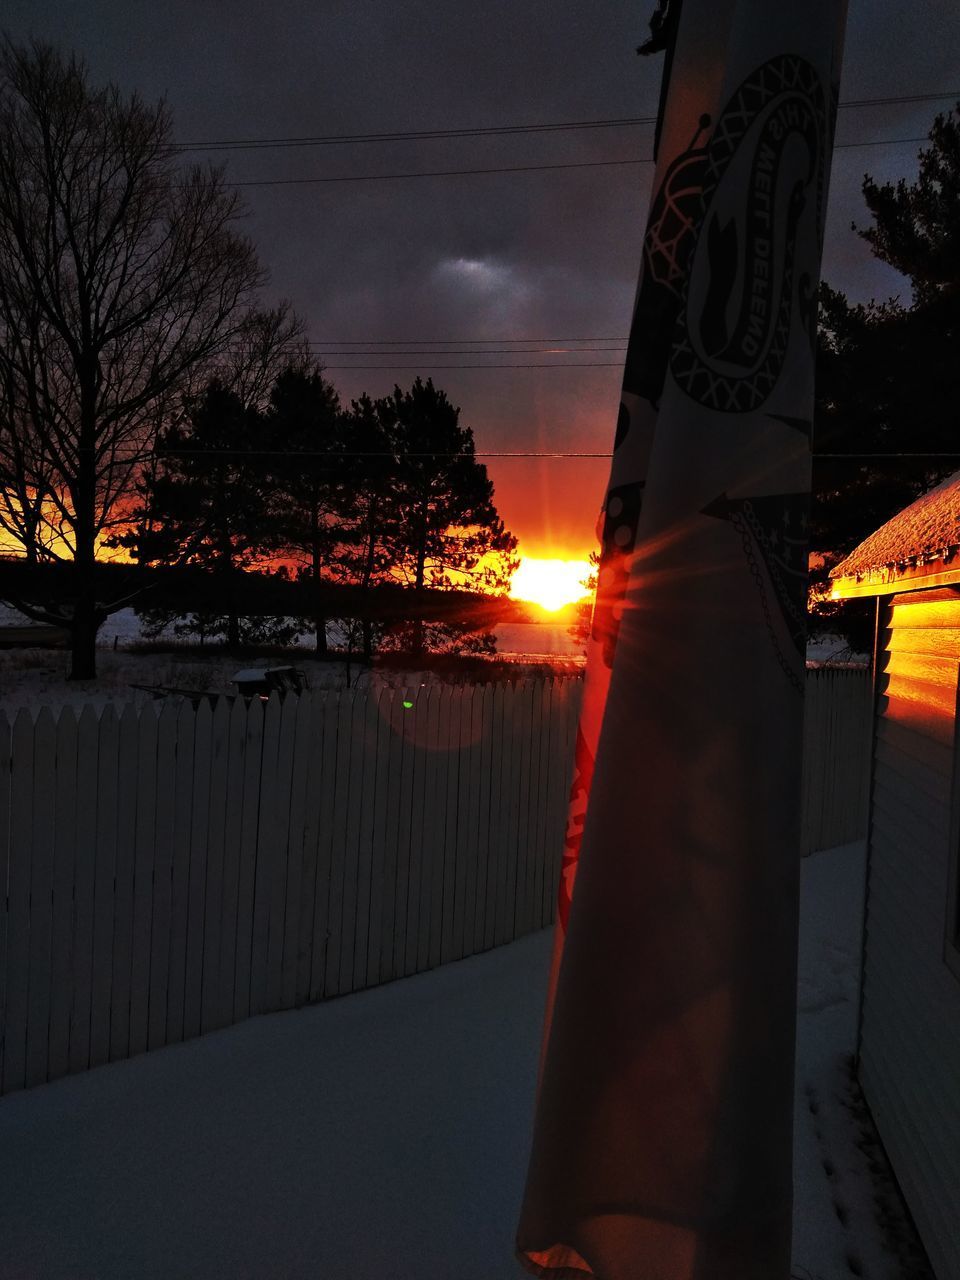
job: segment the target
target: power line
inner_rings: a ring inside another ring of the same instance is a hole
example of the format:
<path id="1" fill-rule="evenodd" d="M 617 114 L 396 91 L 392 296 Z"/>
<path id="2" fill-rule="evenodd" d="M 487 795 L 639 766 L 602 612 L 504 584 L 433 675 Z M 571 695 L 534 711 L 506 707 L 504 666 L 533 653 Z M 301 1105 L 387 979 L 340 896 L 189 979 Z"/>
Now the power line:
<path id="1" fill-rule="evenodd" d="M 309 185 L 465 176 L 576 169 L 652 164 L 653 160 L 637 159 L 622 159 L 606 161 L 569 162 L 535 165 L 526 165 L 426 171 L 413 171 L 375 174 L 303 178 L 242 180 L 223 184 L 234 187 L 268 187 L 298 185 Z"/>
<path id="2" fill-rule="evenodd" d="M 163 450 L 164 456 L 214 456 L 227 457 L 232 461 L 239 461 L 246 457 L 289 457 L 303 458 L 320 457 L 333 459 L 377 458 L 383 461 L 398 461 L 403 458 L 458 458 L 537 459 L 612 459 L 612 451 L 529 450 L 525 451 L 477 450 L 470 453 L 459 451 L 401 451 L 395 452 L 370 450 L 352 451 L 272 449 L 228 449 L 171 448 Z M 887 452 L 827 453 L 813 452 L 813 462 L 823 459 L 881 460 L 886 459 L 960 459 L 960 452 Z"/>
<path id="3" fill-rule="evenodd" d="M 372 340 L 368 339 L 345 340 L 325 339 L 310 340 L 305 344 L 314 348 L 337 346 L 396 346 L 402 344 L 413 346 L 441 344 L 487 344 L 508 342 L 513 343 L 550 343 L 573 342 L 616 343 L 623 346 L 629 340 L 625 337 L 518 337 L 514 338 L 501 336 L 485 338 L 449 338 L 413 339 L 409 338 Z M 298 343 L 283 344 L 286 349 L 297 350 Z M 481 351 L 470 354 L 486 354 Z M 396 353 L 385 351 L 384 355 Z M 338 354 L 355 354 L 343 352 Z"/>
<path id="4" fill-rule="evenodd" d="M 381 358 L 389 356 L 422 356 L 435 355 L 444 356 L 469 355 L 474 357 L 507 354 L 587 354 L 595 352 L 622 351 L 626 345 L 626 339 L 616 346 L 570 347 L 531 347 L 488 348 L 480 351 L 473 349 L 437 349 L 429 348 L 418 350 L 384 350 L 331 351 L 322 349 L 324 344 L 309 344 L 312 354 L 320 357 L 327 355 L 338 357 L 354 357 L 375 356 Z M 337 344 L 327 343 L 327 348 Z"/>
<path id="5" fill-rule="evenodd" d="M 164 456 L 215 456 L 228 457 L 232 462 L 248 457 L 278 457 L 289 456 L 299 458 L 320 457 L 334 459 L 376 458 L 382 461 L 398 461 L 403 458 L 476 458 L 487 457 L 502 458 L 567 459 L 611 459 L 612 452 L 566 451 L 501 451 L 477 450 L 471 453 L 460 451 L 400 451 L 395 453 L 386 451 L 353 451 L 266 449 L 208 449 L 171 448 L 163 450 Z"/>
<path id="6" fill-rule="evenodd" d="M 656 162 L 651 158 L 626 158 L 596 161 L 562 162 L 528 165 L 499 166 L 423 171 L 408 171 L 374 174 L 272 179 L 249 179 L 227 182 L 223 185 L 237 188 L 256 187 L 275 187 L 297 185 L 317 185 L 433 178 L 536 172 L 645 165 L 652 165 Z M 907 138 L 868 140 L 836 144 L 834 151 L 868 147 L 905 145 L 930 141 L 927 135 Z"/>
<path id="7" fill-rule="evenodd" d="M 176 144 L 176 149 L 182 152 L 196 150 L 247 150 L 312 146 L 419 141 L 576 131 L 650 125 L 655 123 L 656 117 L 623 117 L 608 119 L 552 122 L 536 124 L 528 124 L 339 135 L 294 136 L 260 139 L 229 139 L 203 143 L 192 142 Z"/>
<path id="8" fill-rule="evenodd" d="M 443 364 L 432 364 L 427 367 L 438 370 L 487 369 L 497 370 L 508 369 L 527 369 L 534 368 L 558 370 L 565 369 L 598 368 L 623 368 L 623 360 L 607 362 L 545 363 L 532 362 L 479 364 L 473 363 Z M 324 369 L 347 370 L 416 370 L 423 371 L 423 365 L 361 364 L 326 364 Z M 488 353 L 478 352 L 473 354 L 482 355 Z"/>
<path id="9" fill-rule="evenodd" d="M 283 136 L 272 138 L 239 138 L 174 144 L 177 151 L 240 150 L 399 142 L 577 131 L 654 125 L 657 116 L 642 116 L 486 126 L 330 135 Z M 928 93 L 847 100 L 839 104 L 840 109 L 870 108 L 889 105 L 905 105 L 960 98 L 960 89 L 942 93 Z"/>

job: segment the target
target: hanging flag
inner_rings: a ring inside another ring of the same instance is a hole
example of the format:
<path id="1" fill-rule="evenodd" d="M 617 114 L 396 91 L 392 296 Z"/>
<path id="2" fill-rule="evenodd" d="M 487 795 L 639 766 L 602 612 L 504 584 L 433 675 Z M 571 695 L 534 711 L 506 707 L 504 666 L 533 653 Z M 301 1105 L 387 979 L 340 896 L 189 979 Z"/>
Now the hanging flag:
<path id="1" fill-rule="evenodd" d="M 665 7 L 671 67 L 658 129 L 659 156 L 628 353 L 611 480 L 605 503 L 600 571 L 558 908 L 555 955 L 531 1161 L 518 1235 L 519 1257 L 535 1275 L 623 1280 L 782 1280 L 789 1275 L 799 813 L 809 461 L 817 288 L 844 19 L 844 0 L 812 0 L 803 7 L 762 5 L 751 0 L 688 0 Z"/>
<path id="2" fill-rule="evenodd" d="M 723 67 L 716 51 L 725 41 L 733 4 L 700 5 L 702 12 L 686 28 L 679 64 L 682 79 L 698 86 L 699 94 L 667 94 L 675 53 L 680 4 L 676 0 L 654 17 L 654 37 L 640 53 L 666 51 L 655 143 L 656 168 L 626 357 L 610 475 L 597 531 L 601 547 L 595 603 L 587 642 L 583 700 L 575 745 L 575 758 L 558 892 L 557 915 L 544 1039 L 546 1047 L 555 985 L 566 932 L 596 754 L 635 546 L 649 459 L 666 373 L 671 337 L 681 306 L 687 263 L 694 244 L 710 116 L 703 109 L 720 95 Z"/>

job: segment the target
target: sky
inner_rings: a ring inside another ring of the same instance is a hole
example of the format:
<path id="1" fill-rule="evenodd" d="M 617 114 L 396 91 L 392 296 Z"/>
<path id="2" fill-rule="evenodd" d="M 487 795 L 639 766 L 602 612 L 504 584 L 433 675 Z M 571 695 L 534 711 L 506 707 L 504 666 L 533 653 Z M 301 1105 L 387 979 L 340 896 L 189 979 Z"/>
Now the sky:
<path id="1" fill-rule="evenodd" d="M 474 433 L 478 451 L 610 451 L 621 379 L 622 345 L 628 330 L 652 174 L 650 163 L 524 172 L 310 184 L 291 179 L 645 159 L 651 157 L 651 127 L 635 126 L 504 136 L 195 152 L 197 161 L 225 163 L 230 181 L 288 180 L 280 185 L 242 187 L 248 213 L 244 223 L 270 276 L 265 301 L 290 300 L 343 400 L 386 393 L 421 374 L 445 389 Z M 151 100 L 166 96 L 178 141 L 199 143 L 602 120 L 655 115 L 662 59 L 636 57 L 654 2 L 543 0 L 432 1 L 290 0 L 269 7 L 254 0 L 5 0 L 3 26 L 14 39 L 38 36 L 84 56 L 95 83 L 110 80 Z M 909 6 L 885 0 L 850 0 L 841 100 L 960 92 L 960 8 L 954 0 L 921 0 Z M 603 459 L 486 458 L 500 511 L 527 555 L 580 558 L 591 549 L 608 466 Z M 883 181 L 915 176 L 918 143 L 842 148 L 834 157 L 824 254 L 824 277 L 856 300 L 906 294 L 905 281 L 871 257 L 849 224 L 866 219 L 860 189 L 864 171 Z M 947 100 L 841 110 L 837 143 L 924 137 Z M 584 350 L 580 355 L 531 353 L 550 345 Z M 504 364 L 564 364 L 595 367 L 503 368 Z M 521 340 L 614 339 L 584 343 Z"/>

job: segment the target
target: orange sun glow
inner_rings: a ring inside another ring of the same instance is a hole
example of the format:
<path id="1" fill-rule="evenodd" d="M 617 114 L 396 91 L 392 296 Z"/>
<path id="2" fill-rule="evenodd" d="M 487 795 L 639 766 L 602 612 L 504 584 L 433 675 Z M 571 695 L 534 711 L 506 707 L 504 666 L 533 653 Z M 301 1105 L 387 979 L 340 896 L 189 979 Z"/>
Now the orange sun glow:
<path id="1" fill-rule="evenodd" d="M 575 602 L 590 594 L 583 584 L 592 571 L 588 561 L 531 558 L 523 556 L 511 582 L 510 594 L 513 598 L 538 604 L 547 611 L 555 611 Z"/>

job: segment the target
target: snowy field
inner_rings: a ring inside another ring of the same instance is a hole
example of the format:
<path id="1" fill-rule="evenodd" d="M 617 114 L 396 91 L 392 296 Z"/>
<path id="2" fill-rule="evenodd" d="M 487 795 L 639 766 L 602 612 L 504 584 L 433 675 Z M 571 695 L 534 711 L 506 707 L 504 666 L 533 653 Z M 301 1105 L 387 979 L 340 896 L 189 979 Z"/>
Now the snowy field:
<path id="1" fill-rule="evenodd" d="M 78 709 L 90 702 L 100 709 L 109 702 L 120 708 L 131 699 L 140 704 L 151 700 L 137 685 L 159 685 L 193 690 L 233 692 L 231 679 L 239 667 L 290 662 L 290 657 L 235 658 L 214 649 L 208 657 L 194 648 L 144 654 L 133 648 L 141 639 L 139 619 L 129 608 L 109 617 L 99 635 L 98 674 L 97 681 L 72 683 L 66 680 L 70 657 L 64 650 L 36 649 L 0 650 L 0 710 L 12 718 L 24 706 L 35 715 L 44 704 L 56 711 L 67 704 Z M 495 627 L 499 655 L 513 662 L 527 662 L 533 671 L 552 660 L 566 665 L 581 663 L 578 644 L 571 639 L 566 624 L 515 623 Z M 317 662 L 312 655 L 312 642 L 306 639 L 294 661 L 305 670 L 310 688 L 343 688 L 348 681 L 345 662 Z M 353 663 L 350 673 L 350 684 L 370 681 L 413 686 L 431 676 L 388 668 L 369 673 Z M 820 663 L 857 657 L 847 652 L 842 641 L 832 638 L 808 645 L 808 661 Z M 22 625 L 28 620 L 0 603 L 0 625 Z M 341 642 L 331 629 L 330 644 Z"/>
<path id="2" fill-rule="evenodd" d="M 0 650 L 0 710 L 12 718 L 23 706 L 36 715 L 43 705 L 56 710 L 68 704 L 78 710 L 89 702 L 100 709 L 109 702 L 119 709 L 130 699 L 141 705 L 152 698 L 137 685 L 156 685 L 193 690 L 235 692 L 231 677 L 243 666 L 294 663 L 305 671 L 310 689 L 346 687 L 348 670 L 344 661 L 316 661 L 311 638 L 305 638 L 295 656 L 232 657 L 214 648 L 208 656 L 194 648 L 172 646 L 167 652 L 138 652 L 134 647 L 141 639 L 139 619 L 129 608 L 109 617 L 99 634 L 98 671 L 97 681 L 68 683 L 69 654 L 65 650 L 45 649 Z M 579 663 L 578 648 L 564 625 L 534 624 L 505 624 L 497 629 L 499 655 L 513 662 L 526 662 L 534 672 L 551 660 L 562 660 L 566 666 Z M 414 687 L 431 675 L 386 667 L 370 672 L 352 663 L 349 675 L 350 685 L 371 682 Z M 0 604 L 0 625 L 23 625 L 28 621 L 12 610 Z M 331 626 L 328 640 L 331 646 L 342 642 Z"/>
<path id="3" fill-rule="evenodd" d="M 0 1279 L 5 1280 L 117 1280 L 201 1277 L 207 1280 L 506 1280 L 522 1274 L 511 1252 L 525 1170 L 550 940 L 544 932 L 482 956 L 324 1005 L 255 1019 L 231 1029 L 0 1100 Z M 906 1238 L 888 1180 L 878 1173 L 875 1142 L 851 1091 L 847 1063 L 854 1043 L 863 865 L 862 845 L 816 854 L 803 862 L 794 1275 L 807 1280 L 901 1280 L 913 1275 L 896 1252 Z"/>

